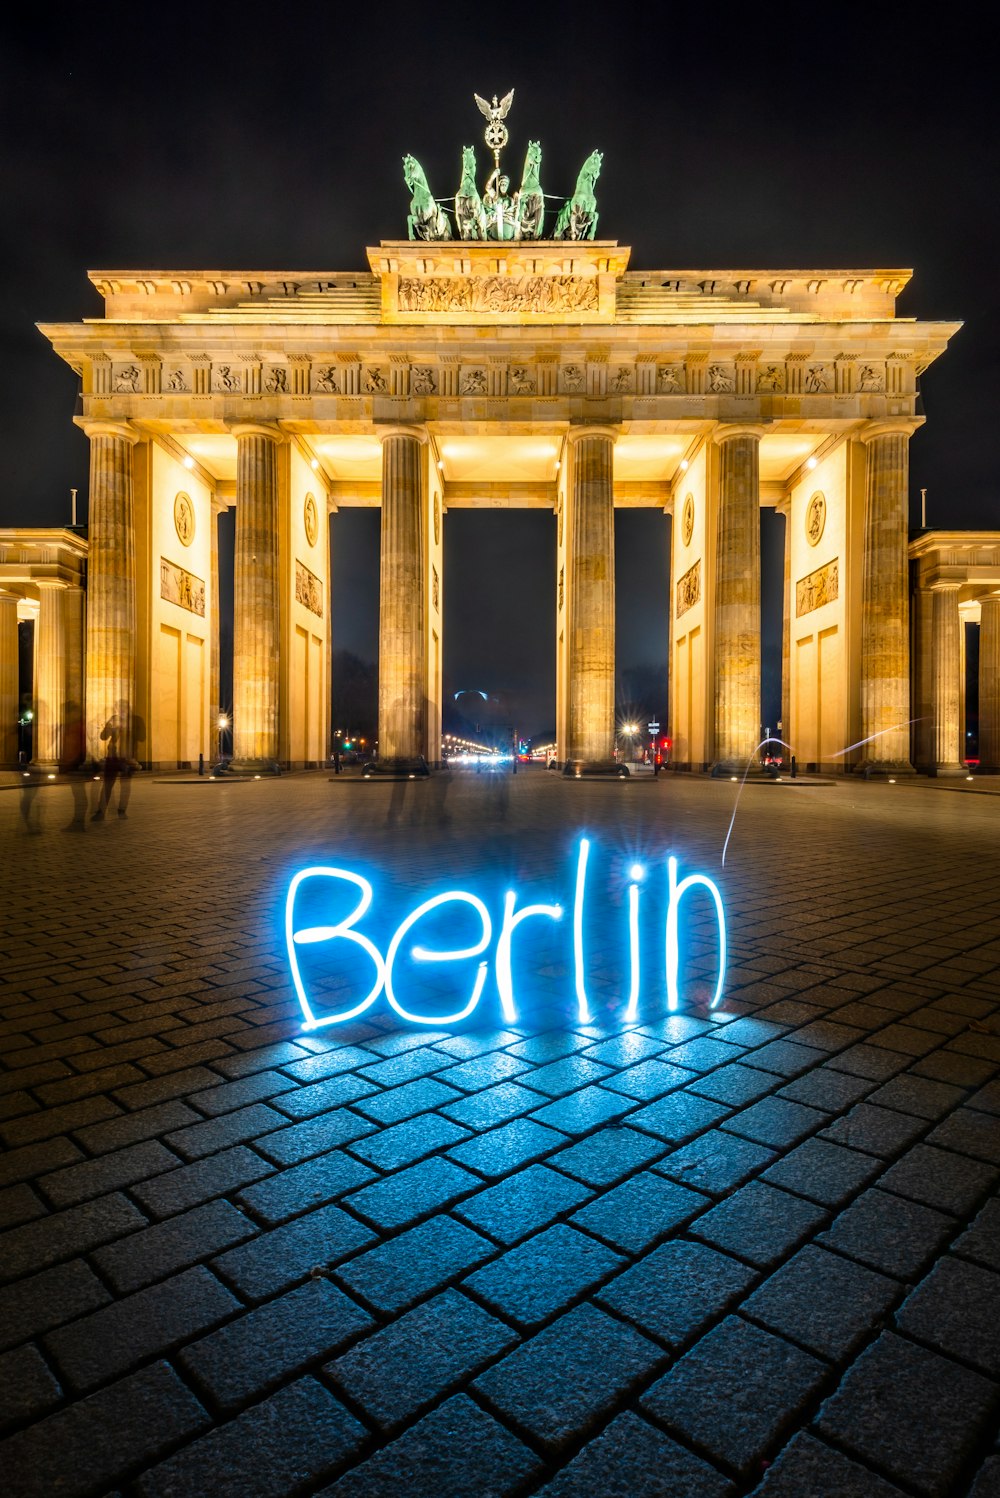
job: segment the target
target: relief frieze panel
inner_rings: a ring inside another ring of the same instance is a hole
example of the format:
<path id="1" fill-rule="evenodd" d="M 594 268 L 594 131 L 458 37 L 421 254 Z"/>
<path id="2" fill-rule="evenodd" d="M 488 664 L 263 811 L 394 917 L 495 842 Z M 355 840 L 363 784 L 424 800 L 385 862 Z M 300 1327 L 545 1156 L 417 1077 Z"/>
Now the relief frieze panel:
<path id="1" fill-rule="evenodd" d="M 161 557 L 160 569 L 161 575 L 161 598 L 201 617 L 205 617 L 205 582 L 179 566 Z"/>
<path id="2" fill-rule="evenodd" d="M 505 314 L 598 311 L 598 289 L 596 281 L 574 276 L 496 276 L 416 277 L 400 277 L 398 288 L 398 308 L 400 313 L 418 314 L 455 312 Z"/>
<path id="3" fill-rule="evenodd" d="M 296 559 L 295 597 L 298 603 L 315 615 L 322 617 L 323 611 L 323 585 L 321 580 L 307 567 L 300 561 Z"/>
<path id="4" fill-rule="evenodd" d="M 682 576 L 677 582 L 676 613 L 677 618 L 681 617 L 701 600 L 701 562 L 699 558 Z"/>
<path id="5" fill-rule="evenodd" d="M 796 582 L 796 616 L 801 617 L 837 599 L 839 595 L 839 559 L 835 559 Z"/>

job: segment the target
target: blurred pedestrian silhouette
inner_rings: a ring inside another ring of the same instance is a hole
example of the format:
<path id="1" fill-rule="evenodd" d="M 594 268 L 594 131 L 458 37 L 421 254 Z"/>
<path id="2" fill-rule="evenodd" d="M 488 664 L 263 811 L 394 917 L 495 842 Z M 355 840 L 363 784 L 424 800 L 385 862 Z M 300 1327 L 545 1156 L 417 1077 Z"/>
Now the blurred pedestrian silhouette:
<path id="1" fill-rule="evenodd" d="M 84 831 L 88 806 L 87 801 L 87 785 L 89 779 L 80 768 L 85 752 L 85 736 L 84 723 L 80 703 L 72 700 L 66 700 L 63 710 L 63 725 L 62 748 L 58 763 L 59 774 L 66 777 L 71 790 L 73 805 L 72 819 L 64 830 Z"/>
<path id="2" fill-rule="evenodd" d="M 107 746 L 102 767 L 102 785 L 97 809 L 91 820 L 103 820 L 110 806 L 115 783 L 119 782 L 118 817 L 126 817 L 131 794 L 131 777 L 138 765 L 133 752 L 136 725 L 127 703 L 123 699 L 101 730 L 100 738 Z"/>

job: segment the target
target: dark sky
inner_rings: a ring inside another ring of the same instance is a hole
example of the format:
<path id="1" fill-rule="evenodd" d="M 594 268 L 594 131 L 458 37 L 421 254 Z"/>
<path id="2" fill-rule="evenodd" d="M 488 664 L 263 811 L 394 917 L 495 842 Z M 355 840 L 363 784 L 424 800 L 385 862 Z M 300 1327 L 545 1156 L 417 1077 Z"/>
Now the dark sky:
<path id="1" fill-rule="evenodd" d="M 456 185 L 460 147 L 483 134 L 471 96 L 516 89 L 508 160 L 519 167 L 528 136 L 542 141 L 545 190 L 562 191 L 595 145 L 606 153 L 598 191 L 602 235 L 632 246 L 632 268 L 914 268 L 898 310 L 903 316 L 966 321 L 949 352 L 921 381 L 928 426 L 911 443 L 911 519 L 926 485 L 930 525 L 1000 527 L 995 433 L 1000 149 L 988 8 L 936 7 L 926 23 L 864 6 L 761 9 L 662 5 L 435 6 L 352 6 L 49 6 L 0 45 L 0 427 L 3 443 L 0 525 L 65 523 L 71 485 L 87 492 L 87 442 L 71 428 L 76 382 L 33 327 L 36 321 L 74 320 L 101 312 L 87 268 L 364 269 L 366 245 L 404 233 L 407 198 L 399 159 L 412 150 L 441 197 Z M 537 564 L 540 521 L 533 514 L 511 519 L 537 589 L 499 584 L 477 612 L 485 672 L 497 682 L 531 671 L 536 695 L 551 675 L 552 591 Z M 646 514 L 619 519 L 619 660 L 626 666 L 654 663 L 662 653 L 662 601 L 649 595 L 667 532 L 662 518 Z M 461 517 L 450 540 L 446 582 L 475 581 L 474 543 L 490 517 Z M 365 646 L 351 621 L 365 614 L 364 599 L 344 602 L 338 625 L 340 644 Z"/>

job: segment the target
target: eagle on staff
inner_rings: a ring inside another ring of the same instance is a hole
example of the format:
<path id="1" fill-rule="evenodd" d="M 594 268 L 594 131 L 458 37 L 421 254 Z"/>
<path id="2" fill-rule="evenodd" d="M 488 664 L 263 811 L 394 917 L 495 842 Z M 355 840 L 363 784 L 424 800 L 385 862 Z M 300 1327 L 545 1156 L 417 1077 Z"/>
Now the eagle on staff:
<path id="1" fill-rule="evenodd" d="M 488 123 L 485 135 L 486 142 L 497 157 L 509 138 L 506 126 L 502 123 L 510 110 L 514 95 L 513 88 L 499 102 L 495 93 L 491 103 L 474 93 L 475 102 Z"/>

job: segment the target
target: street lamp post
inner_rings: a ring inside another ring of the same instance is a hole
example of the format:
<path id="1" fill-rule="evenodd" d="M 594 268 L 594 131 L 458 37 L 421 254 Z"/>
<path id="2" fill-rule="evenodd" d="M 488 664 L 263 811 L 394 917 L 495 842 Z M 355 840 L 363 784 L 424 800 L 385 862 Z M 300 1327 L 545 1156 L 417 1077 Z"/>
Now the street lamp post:
<path id="1" fill-rule="evenodd" d="M 220 714 L 217 721 L 218 735 L 218 757 L 221 764 L 224 751 L 224 734 L 229 725 L 228 715 Z"/>

